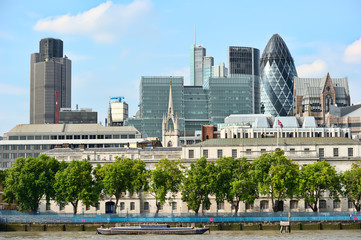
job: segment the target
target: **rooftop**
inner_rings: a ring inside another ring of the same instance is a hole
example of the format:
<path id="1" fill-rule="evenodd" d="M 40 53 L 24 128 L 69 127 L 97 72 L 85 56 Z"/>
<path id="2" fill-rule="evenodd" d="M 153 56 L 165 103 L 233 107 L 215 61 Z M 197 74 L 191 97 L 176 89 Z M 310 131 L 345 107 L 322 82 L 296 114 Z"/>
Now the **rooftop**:
<path id="1" fill-rule="evenodd" d="M 192 145 L 188 145 L 191 146 L 198 147 L 203 146 L 201 147 L 212 146 L 243 146 L 241 145 L 250 146 L 262 146 L 277 145 L 277 138 L 234 138 L 232 139 L 212 139 L 199 143 Z M 324 138 L 318 137 L 320 138 L 278 138 L 278 145 L 314 145 L 312 144 L 326 145 L 330 144 L 335 145 L 359 145 L 360 143 L 359 141 L 340 137 Z"/>

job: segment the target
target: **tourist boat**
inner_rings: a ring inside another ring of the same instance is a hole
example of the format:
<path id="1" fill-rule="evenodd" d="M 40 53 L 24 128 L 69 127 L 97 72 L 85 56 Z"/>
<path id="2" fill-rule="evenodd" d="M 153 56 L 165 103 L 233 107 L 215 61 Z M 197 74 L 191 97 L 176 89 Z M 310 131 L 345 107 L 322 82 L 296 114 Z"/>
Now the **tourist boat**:
<path id="1" fill-rule="evenodd" d="M 141 225 L 138 227 L 115 227 L 107 228 L 101 227 L 96 229 L 98 234 L 111 235 L 120 235 L 122 234 L 127 235 L 150 234 L 156 234 L 163 235 L 167 234 L 182 235 L 199 234 L 202 234 L 209 230 L 209 228 L 205 228 L 185 227 L 171 227 L 168 225 L 164 224 L 161 224 L 157 225 Z"/>

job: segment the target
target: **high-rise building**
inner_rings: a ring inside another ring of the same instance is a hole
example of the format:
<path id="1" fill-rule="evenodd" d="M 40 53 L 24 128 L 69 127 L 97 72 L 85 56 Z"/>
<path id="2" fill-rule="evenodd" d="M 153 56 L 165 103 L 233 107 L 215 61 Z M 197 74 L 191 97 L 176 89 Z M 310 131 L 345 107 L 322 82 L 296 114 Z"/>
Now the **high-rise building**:
<path id="1" fill-rule="evenodd" d="M 214 58 L 210 56 L 207 56 L 203 57 L 203 78 L 202 85 L 207 81 L 208 81 L 209 78 L 213 76 L 213 70 L 214 62 Z"/>
<path id="2" fill-rule="evenodd" d="M 123 97 L 110 97 L 109 100 L 108 116 L 107 121 L 107 126 L 123 126 L 124 122 L 128 117 L 128 104 L 124 101 L 121 100 L 125 98 Z"/>
<path id="3" fill-rule="evenodd" d="M 260 53 L 259 49 L 254 48 L 250 47 L 230 46 L 228 47 L 229 75 L 238 74 L 243 74 L 254 75 L 259 76 L 259 61 Z"/>
<path id="4" fill-rule="evenodd" d="M 243 74 L 239 74 L 229 78 L 209 78 L 208 83 L 208 88 L 204 88 L 200 86 L 183 86 L 183 77 L 142 77 L 140 85 L 140 108 L 138 116 L 125 121 L 125 125 L 134 126 L 146 137 L 155 137 L 162 138 L 162 125 L 163 113 L 168 111 L 166 102 L 169 102 L 169 82 L 172 81 L 172 98 L 173 112 L 178 114 L 179 128 L 182 137 L 188 131 L 200 131 L 202 125 L 216 124 L 224 122 L 224 118 L 232 114 L 254 114 L 260 112 L 259 108 L 260 96 L 259 91 L 260 85 L 258 76 Z"/>
<path id="5" fill-rule="evenodd" d="M 261 100 L 264 106 L 264 113 L 273 115 L 274 116 L 289 116 L 292 109 L 293 95 L 293 88 L 294 78 L 297 74 L 293 59 L 287 46 L 283 40 L 278 34 L 274 34 L 268 42 L 263 52 L 260 62 L 260 68 L 262 89 L 261 94 Z"/>
<path id="6" fill-rule="evenodd" d="M 63 43 L 61 39 L 45 38 L 40 41 L 40 52 L 31 54 L 30 79 L 30 124 L 57 123 L 59 122 L 59 114 L 60 108 L 71 108 L 71 60 L 66 57 L 63 57 Z"/>
<path id="7" fill-rule="evenodd" d="M 200 45 L 196 46 L 197 45 L 191 45 L 191 52 L 190 57 L 191 55 L 190 74 L 190 85 L 193 86 L 202 86 L 203 84 L 203 64 L 204 58 L 206 55 L 206 48 Z"/>
<path id="8" fill-rule="evenodd" d="M 227 77 L 228 75 L 228 69 L 226 68 L 224 63 L 220 63 L 219 65 L 213 66 L 213 77 Z"/>

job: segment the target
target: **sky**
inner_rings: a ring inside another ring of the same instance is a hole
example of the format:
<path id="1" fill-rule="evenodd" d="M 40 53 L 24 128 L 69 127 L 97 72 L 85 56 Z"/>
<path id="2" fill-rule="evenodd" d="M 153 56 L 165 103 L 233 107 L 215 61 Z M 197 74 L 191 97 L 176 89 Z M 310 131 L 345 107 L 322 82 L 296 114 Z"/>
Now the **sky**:
<path id="1" fill-rule="evenodd" d="M 123 96 L 129 105 L 129 115 L 133 116 L 137 112 L 139 101 L 139 84 L 141 76 L 184 76 L 185 84 L 189 86 L 190 47 L 195 41 L 194 30 L 196 25 L 196 44 L 205 46 L 208 56 L 214 56 L 215 65 L 224 62 L 228 67 L 227 52 L 228 46 L 241 46 L 258 48 L 262 53 L 268 41 L 273 34 L 278 33 L 286 43 L 293 57 L 299 77 L 324 77 L 329 71 L 331 78 L 348 77 L 352 103 L 361 102 L 361 1 L 353 0 L 336 1 L 312 0 L 295 1 L 283 0 L 233 1 L 173 0 L 122 0 L 105 1 L 97 0 L 77 1 L 71 0 L 0 0 L 0 137 L 17 125 L 29 123 L 30 75 L 30 53 L 39 52 L 39 41 L 43 38 L 49 37 L 62 39 L 64 43 L 64 53 L 72 62 L 72 108 L 91 108 L 98 113 L 98 121 L 104 124 L 107 113 L 109 96 Z"/>

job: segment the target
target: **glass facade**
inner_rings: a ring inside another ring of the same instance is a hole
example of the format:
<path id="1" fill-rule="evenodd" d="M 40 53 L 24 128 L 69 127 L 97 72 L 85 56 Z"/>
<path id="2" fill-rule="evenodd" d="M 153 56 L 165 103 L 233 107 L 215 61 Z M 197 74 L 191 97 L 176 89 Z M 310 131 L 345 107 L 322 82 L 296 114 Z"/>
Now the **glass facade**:
<path id="1" fill-rule="evenodd" d="M 294 78 L 297 74 L 293 59 L 284 41 L 278 34 L 274 34 L 267 44 L 260 60 L 261 82 L 262 83 L 261 100 L 264 106 L 264 113 L 273 115 L 274 116 L 289 116 L 292 109 L 293 97 L 293 88 Z"/>
<path id="2" fill-rule="evenodd" d="M 162 128 L 163 114 L 167 112 L 168 108 L 169 88 L 170 81 L 172 81 L 172 86 L 173 104 L 174 112 L 178 114 L 179 122 L 179 130 L 182 132 L 190 130 L 201 130 L 201 126 L 204 125 L 223 123 L 225 118 L 231 114 L 251 114 L 260 112 L 259 107 L 260 100 L 259 89 L 259 77 L 252 75 L 235 75 L 230 78 L 208 78 L 209 88 L 204 88 L 201 86 L 183 86 L 183 77 L 142 77 L 140 85 L 140 110 L 137 118 L 130 118 L 125 121 L 125 125 L 133 126 L 143 134 L 143 137 L 157 137 L 162 141 Z"/>
<path id="3" fill-rule="evenodd" d="M 209 87 L 208 106 L 209 116 L 211 124 L 216 124 L 224 122 L 224 118 L 232 114 L 250 114 L 259 113 L 259 77 L 252 75 L 239 75 L 237 76 L 233 76 L 229 78 L 210 78 L 209 83 Z"/>
<path id="4" fill-rule="evenodd" d="M 229 71 L 230 74 L 242 74 L 255 75 L 259 76 L 259 63 L 260 51 L 257 49 L 249 47 L 245 47 L 229 46 L 228 49 Z"/>
<path id="5" fill-rule="evenodd" d="M 202 86 L 203 84 L 203 57 L 206 56 L 206 50 L 205 48 L 201 46 L 191 45 L 191 50 L 190 69 L 190 82 L 191 86 Z"/>

